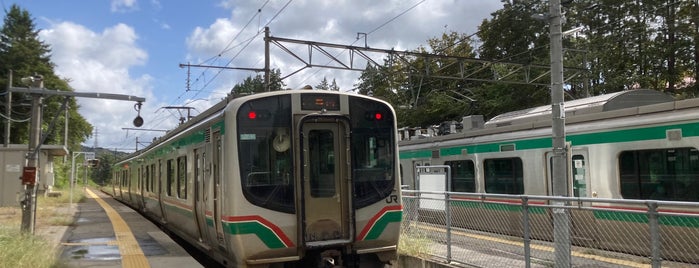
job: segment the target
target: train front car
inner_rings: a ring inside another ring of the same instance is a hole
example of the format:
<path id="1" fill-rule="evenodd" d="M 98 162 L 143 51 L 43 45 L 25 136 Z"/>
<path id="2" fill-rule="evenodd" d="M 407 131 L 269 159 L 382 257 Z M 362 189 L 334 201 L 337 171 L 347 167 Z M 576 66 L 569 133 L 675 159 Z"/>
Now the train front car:
<path id="1" fill-rule="evenodd" d="M 394 110 L 385 102 L 364 96 L 334 92 L 298 90 L 268 93 L 234 99 L 227 109 L 224 147 L 230 157 L 224 160 L 224 173 L 233 178 L 228 185 L 221 185 L 230 195 L 222 196 L 222 228 L 235 260 L 239 266 L 262 267 L 380 267 L 397 258 L 397 244 L 402 211 L 396 142 L 396 123 Z"/>

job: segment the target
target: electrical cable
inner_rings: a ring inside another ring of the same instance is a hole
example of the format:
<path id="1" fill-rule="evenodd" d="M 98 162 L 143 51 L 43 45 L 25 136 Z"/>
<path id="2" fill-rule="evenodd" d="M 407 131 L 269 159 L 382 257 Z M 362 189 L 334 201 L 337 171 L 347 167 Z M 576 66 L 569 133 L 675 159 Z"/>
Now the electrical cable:
<path id="1" fill-rule="evenodd" d="M 382 24 L 368 32 L 366 34 L 365 39 L 369 35 L 390 23 L 405 14 L 418 6 L 426 1 L 427 0 L 422 0 L 392 18 L 388 20 Z M 303 85 L 305 81 L 313 77 L 319 72 L 320 72 L 320 68 L 305 78 L 298 82 L 299 86 L 296 88 L 300 88 L 302 84 Z M 335 58 L 339 57 L 345 51 L 341 51 L 334 55 Z M 356 38 L 354 42 L 353 42 L 348 46 L 353 46 L 360 39 Z M 325 65 L 327 65 L 333 61 L 329 60 Z"/>

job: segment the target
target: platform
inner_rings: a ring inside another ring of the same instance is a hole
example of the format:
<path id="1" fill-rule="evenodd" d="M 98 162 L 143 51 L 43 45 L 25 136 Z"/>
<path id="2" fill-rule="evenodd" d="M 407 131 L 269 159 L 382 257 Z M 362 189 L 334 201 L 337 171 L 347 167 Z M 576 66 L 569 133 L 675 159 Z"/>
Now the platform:
<path id="1" fill-rule="evenodd" d="M 70 267 L 161 267 L 165 268 L 178 267 L 204 267 L 196 260 L 189 253 L 159 228 L 136 211 L 101 192 L 93 189 L 87 189 L 85 202 L 78 203 L 75 217 L 75 224 L 63 234 L 60 242 L 61 260 Z"/>

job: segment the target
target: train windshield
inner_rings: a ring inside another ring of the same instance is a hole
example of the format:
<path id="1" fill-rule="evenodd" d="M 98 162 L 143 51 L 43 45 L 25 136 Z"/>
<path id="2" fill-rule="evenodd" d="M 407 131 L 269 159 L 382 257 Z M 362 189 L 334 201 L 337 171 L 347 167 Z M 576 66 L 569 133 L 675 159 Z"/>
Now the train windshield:
<path id="1" fill-rule="evenodd" d="M 352 173 L 353 178 L 354 206 L 358 208 L 364 207 L 383 199 L 391 194 L 395 181 L 395 160 L 394 119 L 391 109 L 385 104 L 358 97 L 350 97 L 349 101 L 351 125 Z"/>
<path id="2" fill-rule="evenodd" d="M 293 180 L 294 175 L 291 141 L 291 106 L 290 95 L 252 100 L 242 105 L 237 114 L 238 132 L 238 149 L 241 181 L 244 195 L 251 203 L 270 209 L 294 214 L 295 208 Z"/>

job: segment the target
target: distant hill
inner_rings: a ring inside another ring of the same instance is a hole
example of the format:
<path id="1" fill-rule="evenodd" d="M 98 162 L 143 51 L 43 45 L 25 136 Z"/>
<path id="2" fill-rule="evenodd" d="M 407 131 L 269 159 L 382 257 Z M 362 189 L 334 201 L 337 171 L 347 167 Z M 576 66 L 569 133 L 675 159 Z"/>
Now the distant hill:
<path id="1" fill-rule="evenodd" d="M 93 147 L 81 146 L 81 151 L 84 152 L 95 152 L 95 154 L 96 158 L 100 158 L 105 155 L 109 155 L 116 158 L 116 159 L 120 159 L 130 154 L 130 153 L 118 151 L 100 147 L 95 148 Z"/>

